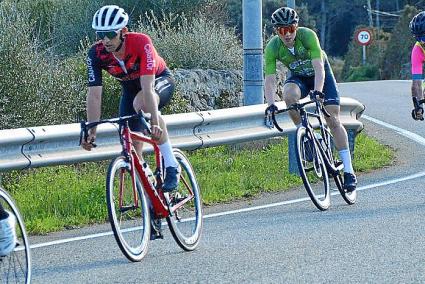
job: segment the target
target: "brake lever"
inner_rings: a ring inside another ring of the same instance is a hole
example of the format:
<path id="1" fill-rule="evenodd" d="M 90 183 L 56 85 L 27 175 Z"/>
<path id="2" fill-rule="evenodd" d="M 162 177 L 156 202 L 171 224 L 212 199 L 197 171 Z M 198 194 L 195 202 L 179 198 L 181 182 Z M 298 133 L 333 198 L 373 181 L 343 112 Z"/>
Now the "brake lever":
<path id="1" fill-rule="evenodd" d="M 273 124 L 276 128 L 278 131 L 283 132 L 283 130 L 278 124 L 275 117 L 275 112 L 273 112 L 271 113 Z"/>
<path id="2" fill-rule="evenodd" d="M 87 126 L 85 121 L 81 121 L 80 124 L 80 129 L 81 127 L 80 134 L 79 145 L 80 147 L 83 141 L 88 142 L 87 140 L 88 136 L 88 131 Z M 97 145 L 93 140 L 89 142 L 93 147 L 94 148 L 98 147 L 97 146 Z"/>
<path id="3" fill-rule="evenodd" d="M 264 122 L 267 128 L 268 127 L 270 129 L 272 129 L 274 126 L 273 122 L 271 118 L 271 114 L 266 114 L 264 120 L 265 118 L 265 122 Z"/>
<path id="4" fill-rule="evenodd" d="M 79 145 L 80 147 L 83 141 L 84 138 L 84 141 L 87 141 L 88 133 L 88 131 L 86 127 L 86 123 L 85 121 L 81 121 L 80 124 L 80 134 Z"/>
<path id="5" fill-rule="evenodd" d="M 151 125 L 147 120 L 151 119 L 150 118 L 150 114 L 145 114 L 141 109 L 138 114 L 143 127 L 150 136 L 152 132 L 151 129 Z"/>

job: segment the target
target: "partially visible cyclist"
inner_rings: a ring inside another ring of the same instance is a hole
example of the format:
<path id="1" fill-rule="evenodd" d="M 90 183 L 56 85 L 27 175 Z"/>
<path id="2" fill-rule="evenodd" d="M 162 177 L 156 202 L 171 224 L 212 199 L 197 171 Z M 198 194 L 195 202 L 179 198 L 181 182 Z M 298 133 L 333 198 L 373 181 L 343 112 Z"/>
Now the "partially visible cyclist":
<path id="1" fill-rule="evenodd" d="M 9 254 L 13 251 L 17 244 L 16 229 L 15 230 L 16 222 L 16 217 L 11 213 L 4 209 L 4 208 L 0 203 L 0 256 L 5 256 Z"/>
<path id="2" fill-rule="evenodd" d="M 411 54 L 411 66 L 412 80 L 411 91 L 412 97 L 416 97 L 419 101 L 424 98 L 423 89 L 422 83 L 424 78 L 423 73 L 423 64 L 425 60 L 425 11 L 423 11 L 414 16 L 410 22 L 409 27 L 412 33 L 416 40 L 416 42 L 412 49 Z M 412 113 L 414 119 L 419 120 L 423 120 L 423 110 L 419 109 L 415 109 Z"/>
<path id="3" fill-rule="evenodd" d="M 135 114 L 141 110 L 151 115 L 152 138 L 159 140 L 159 147 L 164 159 L 165 177 L 163 189 L 166 193 L 177 188 L 180 172 L 179 165 L 173 154 L 172 148 L 165 123 L 158 110 L 165 106 L 171 99 L 175 86 L 175 82 L 164 60 L 158 54 L 149 36 L 143 33 L 129 32 L 127 26 L 129 18 L 126 12 L 117 5 L 107 5 L 99 9 L 93 16 L 92 27 L 96 32 L 98 40 L 89 50 L 87 59 L 88 77 L 87 116 L 88 122 L 99 121 L 101 113 L 102 78 L 102 70 L 106 71 L 120 82 L 122 87 L 122 94 L 120 99 L 119 116 Z M 90 151 L 96 138 L 96 128 L 92 128 L 89 132 L 88 140 L 81 143 L 83 148 Z M 136 119 L 130 122 L 130 129 L 134 131 L 143 131 L 141 122 Z M 136 145 L 137 153 L 142 157 L 142 143 Z"/>
<path id="4" fill-rule="evenodd" d="M 265 95 L 268 105 L 266 112 L 268 115 L 276 110 L 274 95 L 276 92 L 276 65 L 277 61 L 281 62 L 290 70 L 290 75 L 284 83 L 283 90 L 283 98 L 287 106 L 292 105 L 308 95 L 311 90 L 316 97 L 324 97 L 324 104 L 327 111 L 331 116 L 325 118 L 328 125 L 334 137 L 334 142 L 344 166 L 344 187 L 347 191 L 351 191 L 355 190 L 357 183 L 356 176 L 353 169 L 349 147 L 347 133 L 340 121 L 340 100 L 336 82 L 325 52 L 321 48 L 317 35 L 313 30 L 303 27 L 298 27 L 299 17 L 297 13 L 294 9 L 287 7 L 283 7 L 276 10 L 271 17 L 271 22 L 274 27 L 277 34 L 269 40 L 265 49 Z M 298 112 L 290 110 L 289 114 L 292 120 L 297 127 L 301 127 L 301 120 Z"/>

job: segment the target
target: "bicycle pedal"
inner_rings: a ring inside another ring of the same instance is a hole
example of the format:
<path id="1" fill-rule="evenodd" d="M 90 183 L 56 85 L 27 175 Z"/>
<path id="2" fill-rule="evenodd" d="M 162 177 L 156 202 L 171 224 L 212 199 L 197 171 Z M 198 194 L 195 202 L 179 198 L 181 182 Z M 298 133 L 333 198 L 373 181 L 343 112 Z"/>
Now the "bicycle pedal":
<path id="1" fill-rule="evenodd" d="M 151 240 L 164 239 L 164 237 L 161 233 L 159 234 L 151 234 L 150 239 Z"/>

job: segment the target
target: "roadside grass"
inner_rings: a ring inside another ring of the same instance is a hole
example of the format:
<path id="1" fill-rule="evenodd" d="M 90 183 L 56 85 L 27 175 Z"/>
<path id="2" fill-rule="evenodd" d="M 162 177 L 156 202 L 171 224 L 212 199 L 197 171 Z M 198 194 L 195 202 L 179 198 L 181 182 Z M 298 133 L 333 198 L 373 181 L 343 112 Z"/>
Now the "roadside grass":
<path id="1" fill-rule="evenodd" d="M 9 173 L 4 176 L 2 184 L 12 195 L 16 201 L 23 215 L 27 229 L 31 234 L 43 234 L 54 231 L 78 227 L 89 224 L 107 222 L 107 213 L 105 197 L 105 176 L 109 161 L 95 163 L 85 163 L 77 165 L 49 167 Z M 221 146 L 212 148 L 202 149 L 187 153 L 195 171 L 201 190 L 204 204 L 209 205 L 233 201 L 257 196 L 263 192 L 271 192 L 284 191 L 302 184 L 301 178 L 288 172 L 288 163 L 287 138 L 283 139 L 274 139 L 270 142 L 252 142 L 235 146 Z M 394 152 L 388 147 L 380 144 L 375 140 L 361 133 L 356 140 L 356 149 L 354 163 L 356 171 L 364 172 L 390 165 L 394 159 Z"/>

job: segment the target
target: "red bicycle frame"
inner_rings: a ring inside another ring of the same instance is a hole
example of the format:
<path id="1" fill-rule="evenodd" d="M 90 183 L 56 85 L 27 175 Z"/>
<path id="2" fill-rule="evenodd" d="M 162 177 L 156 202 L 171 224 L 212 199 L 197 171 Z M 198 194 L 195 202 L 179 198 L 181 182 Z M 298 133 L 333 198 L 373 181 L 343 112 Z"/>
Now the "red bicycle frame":
<path id="1" fill-rule="evenodd" d="M 131 178 L 132 180 L 134 204 L 138 207 L 138 198 L 136 188 L 135 170 L 139 174 L 143 187 L 149 198 L 153 207 L 155 218 L 163 218 L 167 217 L 194 197 L 192 189 L 184 178 L 181 177 L 182 181 L 188 189 L 190 193 L 187 197 L 177 203 L 170 208 L 162 190 L 158 190 L 162 187 L 162 161 L 160 151 L 157 142 L 147 136 L 131 131 L 127 125 L 122 127 L 123 155 L 129 157 Z M 152 145 L 154 151 L 156 166 L 154 173 L 157 181 L 157 188 L 154 187 L 149 180 L 137 154 L 133 145 L 133 141 L 145 142 Z M 124 190 L 122 180 L 120 181 L 120 206 L 122 206 L 122 195 Z"/>

